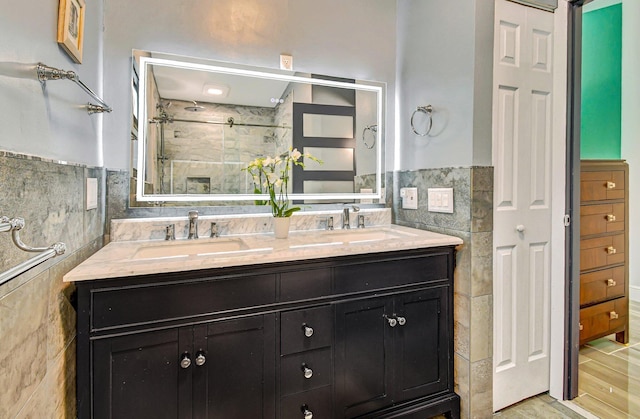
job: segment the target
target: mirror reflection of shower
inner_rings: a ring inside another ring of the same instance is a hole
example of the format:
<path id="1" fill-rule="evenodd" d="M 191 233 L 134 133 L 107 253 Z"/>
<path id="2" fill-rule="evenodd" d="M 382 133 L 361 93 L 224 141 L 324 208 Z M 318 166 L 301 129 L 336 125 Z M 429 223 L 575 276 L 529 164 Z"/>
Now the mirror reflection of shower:
<path id="1" fill-rule="evenodd" d="M 248 173 L 243 170 L 256 156 L 271 156 L 283 153 L 291 146 L 291 111 L 285 109 L 288 103 L 284 100 L 274 108 L 242 106 L 171 99 L 160 99 L 156 107 L 156 115 L 148 121 L 156 125 L 156 155 L 157 169 L 154 176 L 157 181 L 156 193 L 165 194 L 249 194 L 253 192 L 253 183 Z"/>

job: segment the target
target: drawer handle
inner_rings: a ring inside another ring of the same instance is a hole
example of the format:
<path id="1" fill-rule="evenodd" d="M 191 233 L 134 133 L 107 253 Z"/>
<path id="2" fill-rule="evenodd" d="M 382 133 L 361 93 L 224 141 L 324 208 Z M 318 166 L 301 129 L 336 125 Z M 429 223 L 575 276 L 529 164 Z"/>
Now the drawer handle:
<path id="1" fill-rule="evenodd" d="M 404 326 L 406 323 L 406 318 L 404 317 L 397 317 L 398 323 L 400 326 Z"/>
<path id="2" fill-rule="evenodd" d="M 618 312 L 617 314 L 615 311 L 612 311 L 608 314 L 610 314 L 610 320 L 614 320 L 619 318 Z"/>
<path id="3" fill-rule="evenodd" d="M 190 355 L 188 352 L 184 352 L 181 357 L 180 364 L 181 368 L 186 369 L 190 367 L 191 363 Z"/>
<path id="4" fill-rule="evenodd" d="M 606 186 L 607 189 L 614 189 L 616 186 L 615 182 L 609 181 L 607 181 Z"/>
<path id="5" fill-rule="evenodd" d="M 205 364 L 206 362 L 206 357 L 204 352 L 202 351 L 198 351 L 198 352 L 196 355 L 195 363 L 197 366 L 201 366 Z"/>
<path id="6" fill-rule="evenodd" d="M 313 370 L 310 368 L 304 363 L 301 366 L 303 373 L 305 379 L 309 379 L 312 378 L 313 374 Z"/>
<path id="7" fill-rule="evenodd" d="M 305 324 L 303 324 L 303 329 L 305 337 L 309 338 L 313 336 L 314 332 L 314 329 L 311 327 Z"/>
<path id="8" fill-rule="evenodd" d="M 613 287 L 617 285 L 616 281 L 615 280 L 610 278 L 606 280 L 606 285 L 609 287 Z"/>
<path id="9" fill-rule="evenodd" d="M 609 222 L 613 222 L 616 221 L 616 216 L 613 214 L 607 214 L 606 216 L 606 220 Z"/>
<path id="10" fill-rule="evenodd" d="M 584 325 L 581 323 L 579 323 L 579 329 L 581 332 L 584 328 Z"/>
<path id="11" fill-rule="evenodd" d="M 385 318 L 388 323 L 390 327 L 394 327 L 398 324 L 398 320 L 397 319 L 393 317 L 389 317 L 385 314 L 384 316 L 383 314 L 383 318 Z"/>
<path id="12" fill-rule="evenodd" d="M 302 405 L 301 408 L 301 410 L 303 414 L 303 418 L 306 419 L 311 419 L 313 418 L 313 414 L 309 409 L 307 405 Z"/>
<path id="13" fill-rule="evenodd" d="M 611 254 L 615 254 L 617 253 L 617 249 L 612 246 L 608 246 L 610 247 L 607 247 L 606 252 L 611 255 Z"/>

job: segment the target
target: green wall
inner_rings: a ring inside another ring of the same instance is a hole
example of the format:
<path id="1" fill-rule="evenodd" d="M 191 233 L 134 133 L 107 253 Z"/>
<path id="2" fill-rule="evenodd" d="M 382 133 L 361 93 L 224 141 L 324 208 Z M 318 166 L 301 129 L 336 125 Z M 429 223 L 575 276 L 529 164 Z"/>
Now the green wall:
<path id="1" fill-rule="evenodd" d="M 581 159 L 621 159 L 621 71 L 622 63 L 621 59 L 622 43 L 622 3 L 583 14 L 582 89 L 581 132 Z"/>

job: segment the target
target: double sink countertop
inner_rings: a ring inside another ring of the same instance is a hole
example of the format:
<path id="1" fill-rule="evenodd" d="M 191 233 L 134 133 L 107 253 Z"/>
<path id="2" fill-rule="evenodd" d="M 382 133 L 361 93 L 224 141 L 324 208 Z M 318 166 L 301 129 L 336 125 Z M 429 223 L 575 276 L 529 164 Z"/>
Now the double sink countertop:
<path id="1" fill-rule="evenodd" d="M 204 239 L 167 241 L 159 240 L 125 241 L 111 242 L 79 265 L 64 276 L 64 282 L 71 282 L 142 275 L 164 272 L 176 272 L 215 268 L 219 268 L 332 257 L 463 244 L 462 240 L 457 237 L 390 224 L 361 229 L 292 231 L 287 239 L 276 239 L 272 233 L 230 235 Z"/>

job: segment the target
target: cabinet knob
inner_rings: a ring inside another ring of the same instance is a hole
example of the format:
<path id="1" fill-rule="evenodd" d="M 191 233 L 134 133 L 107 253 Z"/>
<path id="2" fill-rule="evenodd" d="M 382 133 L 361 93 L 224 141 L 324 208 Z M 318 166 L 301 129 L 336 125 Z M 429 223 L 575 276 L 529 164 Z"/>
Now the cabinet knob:
<path id="1" fill-rule="evenodd" d="M 608 287 L 612 287 L 617 285 L 616 281 L 613 279 L 611 278 L 606 280 L 606 284 Z"/>
<path id="2" fill-rule="evenodd" d="M 302 405 L 301 408 L 301 410 L 303 414 L 303 418 L 306 419 L 311 419 L 313 418 L 313 414 L 309 409 L 307 405 Z"/>
<path id="3" fill-rule="evenodd" d="M 314 333 L 314 329 L 311 327 L 307 325 L 303 325 L 303 329 L 305 337 L 310 338 Z"/>
<path id="4" fill-rule="evenodd" d="M 605 217 L 608 222 L 612 222 L 616 221 L 616 216 L 613 214 L 607 214 L 606 217 Z"/>
<path id="5" fill-rule="evenodd" d="M 302 369 L 304 376 L 305 379 L 308 379 L 312 378 L 313 374 L 313 370 L 303 363 L 302 365 Z"/>
<path id="6" fill-rule="evenodd" d="M 190 354 L 186 352 L 183 355 L 182 353 L 180 364 L 181 368 L 186 369 L 190 367 L 191 363 Z"/>
<path id="7" fill-rule="evenodd" d="M 581 332 L 584 328 L 584 327 L 582 323 L 579 323 L 579 329 Z"/>
<path id="8" fill-rule="evenodd" d="M 606 188 L 609 189 L 614 189 L 616 186 L 615 182 L 609 181 L 607 181 L 606 184 Z"/>
<path id="9" fill-rule="evenodd" d="M 203 351 L 199 351 L 196 355 L 195 363 L 197 366 L 201 366 L 205 364 L 206 360 L 206 357 L 204 352 Z"/>
<path id="10" fill-rule="evenodd" d="M 614 320 L 619 318 L 618 312 L 617 314 L 615 311 L 612 311 L 608 314 L 610 314 L 610 320 Z"/>
<path id="11" fill-rule="evenodd" d="M 610 254 L 615 254 L 617 253 L 617 249 L 612 246 L 610 246 L 606 248 L 606 250 L 607 254 L 612 255 Z"/>
<path id="12" fill-rule="evenodd" d="M 392 317 L 388 317 L 387 315 L 383 315 L 383 316 L 387 321 L 390 327 L 394 327 L 397 325 L 398 321 L 396 318 Z"/>
<path id="13" fill-rule="evenodd" d="M 406 318 L 404 317 L 397 317 L 398 324 L 401 326 L 404 326 L 406 323 Z"/>
<path id="14" fill-rule="evenodd" d="M 525 226 L 523 225 L 517 225 L 516 227 L 516 231 L 520 233 L 524 232 L 525 230 Z"/>

